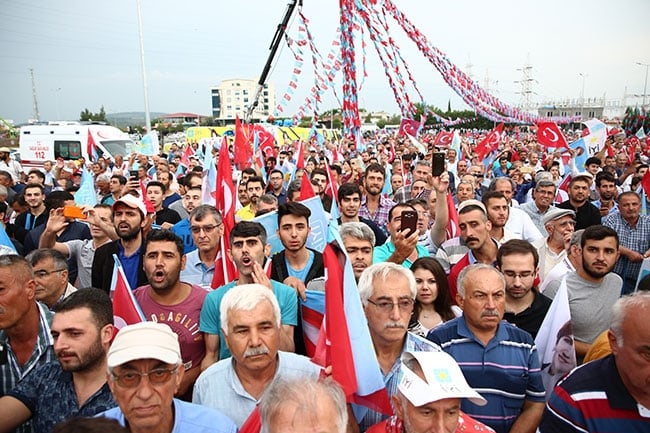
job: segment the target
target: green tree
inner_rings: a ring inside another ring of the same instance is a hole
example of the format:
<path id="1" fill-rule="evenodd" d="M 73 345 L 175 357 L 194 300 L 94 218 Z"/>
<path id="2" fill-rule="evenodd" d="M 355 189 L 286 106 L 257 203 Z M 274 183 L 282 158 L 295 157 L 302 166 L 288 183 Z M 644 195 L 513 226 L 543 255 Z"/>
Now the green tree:
<path id="1" fill-rule="evenodd" d="M 107 122 L 105 110 L 102 104 L 99 112 L 95 113 L 91 112 L 87 107 L 80 113 L 80 121 L 98 121 Z"/>

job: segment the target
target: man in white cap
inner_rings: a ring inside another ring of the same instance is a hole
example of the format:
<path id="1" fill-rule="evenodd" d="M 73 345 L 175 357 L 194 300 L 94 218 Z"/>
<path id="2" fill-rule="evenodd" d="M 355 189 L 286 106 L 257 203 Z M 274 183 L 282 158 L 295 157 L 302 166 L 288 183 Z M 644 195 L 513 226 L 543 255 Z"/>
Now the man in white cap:
<path id="1" fill-rule="evenodd" d="M 130 287 L 135 288 L 148 283 L 143 267 L 141 248 L 143 241 L 143 229 L 147 224 L 147 209 L 142 199 L 131 194 L 125 194 L 113 204 L 113 224 L 119 238 L 96 249 L 93 261 L 91 276 L 92 286 L 103 290 L 108 293 L 110 292 L 114 261 L 112 255 L 117 255 L 123 267 Z"/>
<path id="2" fill-rule="evenodd" d="M 398 391 L 392 398 L 395 415 L 371 427 L 367 433 L 417 433 L 421 432 L 446 433 L 470 431 L 477 432 L 494 432 L 491 428 L 473 419 L 460 410 L 461 399 L 466 398 L 478 405 L 486 405 L 486 400 L 468 385 L 459 367 L 452 357 L 444 352 L 404 352 L 401 356 Z"/>
<path id="3" fill-rule="evenodd" d="M 123 327 L 118 333 L 108 353 L 107 360 L 108 371 L 107 380 L 112 393 L 119 407 L 103 412 L 101 416 L 117 420 L 122 425 L 128 427 L 131 433 L 155 432 L 160 433 L 206 433 L 210 432 L 231 433 L 237 432 L 237 426 L 227 417 L 219 411 L 174 399 L 174 395 L 182 380 L 185 370 L 181 360 L 181 353 L 177 335 L 167 325 L 153 322 L 144 322 Z"/>
<path id="4" fill-rule="evenodd" d="M 567 247 L 570 242 L 576 224 L 575 219 L 576 213 L 570 209 L 551 208 L 542 218 L 545 230 L 548 234 L 546 238 L 538 240 L 532 243 L 537 250 L 539 257 L 539 277 L 543 282 L 547 275 L 553 267 L 562 261 L 567 255 Z"/>

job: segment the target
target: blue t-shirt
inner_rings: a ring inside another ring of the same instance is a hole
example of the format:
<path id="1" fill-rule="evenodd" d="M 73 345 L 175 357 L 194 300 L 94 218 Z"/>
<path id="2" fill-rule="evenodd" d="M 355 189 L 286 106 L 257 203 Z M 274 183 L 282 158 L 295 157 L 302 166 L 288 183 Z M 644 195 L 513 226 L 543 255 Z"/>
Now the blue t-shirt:
<path id="1" fill-rule="evenodd" d="M 287 269 L 289 276 L 295 277 L 304 282 L 307 278 L 310 269 L 311 269 L 314 259 L 314 254 L 312 250 L 307 250 L 309 254 L 308 260 L 306 264 L 302 270 L 296 270 L 290 266 L 290 265 L 285 255 L 285 261 Z"/>
<path id="2" fill-rule="evenodd" d="M 184 248 L 184 254 L 187 254 L 192 251 L 196 250 L 196 245 L 194 244 L 190 228 L 189 218 L 185 218 L 172 226 L 171 231 L 173 232 L 183 240 Z"/>
<path id="3" fill-rule="evenodd" d="M 123 247 L 119 241 L 118 244 L 118 257 L 122 266 L 130 288 L 133 290 L 138 287 L 138 279 L 140 264 L 140 257 L 142 253 L 142 244 L 140 247 L 135 253 L 130 256 L 125 256 Z"/>
<path id="4" fill-rule="evenodd" d="M 229 290 L 236 286 L 237 281 L 233 281 L 209 293 L 206 297 L 204 301 L 200 316 L 200 330 L 205 333 L 212 334 L 218 334 L 220 343 L 220 352 L 219 359 L 224 359 L 231 356 L 227 346 L 221 329 L 220 312 L 220 304 L 223 297 Z M 297 312 L 298 304 L 295 290 L 291 287 L 277 281 L 271 280 L 273 291 L 278 301 L 281 312 L 281 323 L 285 325 L 297 326 Z"/>

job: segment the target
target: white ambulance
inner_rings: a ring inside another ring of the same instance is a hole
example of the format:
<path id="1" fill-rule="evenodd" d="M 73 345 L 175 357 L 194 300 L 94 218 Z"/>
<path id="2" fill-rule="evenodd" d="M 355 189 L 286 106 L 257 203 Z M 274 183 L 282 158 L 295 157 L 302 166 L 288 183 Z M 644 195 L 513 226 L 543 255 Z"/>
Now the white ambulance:
<path id="1" fill-rule="evenodd" d="M 98 156 L 108 155 L 112 158 L 117 154 L 121 154 L 126 159 L 135 145 L 128 135 L 117 128 L 109 125 L 90 123 L 64 121 L 66 122 L 51 122 L 47 124 L 24 126 L 20 128 L 19 146 L 21 162 L 26 173 L 32 168 L 42 168 L 45 161 L 54 161 L 61 156 L 65 161 L 76 160 L 82 157 L 87 161 L 92 160 L 88 153 L 92 151 L 93 142 Z"/>

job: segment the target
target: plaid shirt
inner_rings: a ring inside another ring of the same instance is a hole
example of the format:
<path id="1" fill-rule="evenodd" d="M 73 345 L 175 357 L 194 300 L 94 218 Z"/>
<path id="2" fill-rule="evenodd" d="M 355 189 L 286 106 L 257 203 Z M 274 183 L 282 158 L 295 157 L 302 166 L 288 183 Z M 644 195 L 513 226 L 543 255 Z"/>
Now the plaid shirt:
<path id="1" fill-rule="evenodd" d="M 650 249 L 650 216 L 640 215 L 635 227 L 631 227 L 623 218 L 619 212 L 608 216 L 603 221 L 603 225 L 612 228 L 618 233 L 620 245 L 631 250 L 636 251 L 643 255 L 647 251 Z M 637 263 L 633 263 L 621 255 L 614 268 L 614 272 L 619 275 L 624 279 L 634 280 L 636 282 L 642 262 Z"/>
<path id="2" fill-rule="evenodd" d="M 5 395 L 20 381 L 39 366 L 48 362 L 57 360 L 53 347 L 53 341 L 50 328 L 53 314 L 44 304 L 37 303 L 39 310 L 39 317 L 40 323 L 35 347 L 31 357 L 22 367 L 20 366 L 5 332 L 0 329 L 0 344 L 5 348 L 8 362 L 0 365 L 0 397 Z M 15 433 L 29 433 L 33 431 L 30 421 L 17 428 Z"/>
<path id="3" fill-rule="evenodd" d="M 387 227 L 389 212 L 392 207 L 397 203 L 383 196 L 380 196 L 379 205 L 374 215 L 371 214 L 367 205 L 367 197 L 365 194 L 361 200 L 361 205 L 357 216 L 371 220 L 387 235 L 388 235 Z"/>

